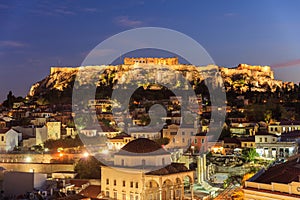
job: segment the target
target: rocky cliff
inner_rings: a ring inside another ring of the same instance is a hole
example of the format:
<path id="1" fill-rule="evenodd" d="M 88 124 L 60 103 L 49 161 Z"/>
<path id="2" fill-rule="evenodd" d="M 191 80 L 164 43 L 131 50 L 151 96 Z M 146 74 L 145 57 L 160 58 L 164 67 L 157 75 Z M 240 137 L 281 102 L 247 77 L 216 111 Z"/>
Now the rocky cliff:
<path id="1" fill-rule="evenodd" d="M 181 72 L 185 78 L 191 82 L 200 81 L 206 78 L 209 79 L 214 77 L 214 85 L 218 87 L 223 81 L 226 91 L 232 90 L 238 93 L 251 92 L 273 92 L 284 88 L 287 90 L 292 90 L 294 86 L 294 83 L 288 82 L 284 82 L 274 79 L 274 74 L 269 66 L 253 66 L 245 64 L 241 64 L 234 68 L 229 68 L 213 66 L 199 67 L 191 65 L 168 65 L 167 67 L 173 70 L 173 74 L 163 68 L 157 68 L 153 79 L 164 81 L 178 85 L 178 72 Z M 124 73 L 127 73 L 130 80 L 133 81 L 138 77 L 143 78 L 150 78 L 148 77 L 141 77 L 140 71 L 142 70 L 144 64 L 136 65 L 123 65 L 111 66 L 93 66 L 82 68 L 56 67 L 52 67 L 48 76 L 41 81 L 34 84 L 31 88 L 28 94 L 28 98 L 33 99 L 39 99 L 42 101 L 50 102 L 54 99 L 57 101 L 67 98 L 68 102 L 72 96 L 72 88 L 78 71 L 83 69 L 86 70 L 85 76 L 93 76 L 93 70 L 106 67 L 102 74 L 97 74 L 98 85 L 109 86 L 121 81 Z M 221 76 L 216 79 L 216 74 L 221 74 Z M 88 84 L 83 81 L 82 84 Z"/>

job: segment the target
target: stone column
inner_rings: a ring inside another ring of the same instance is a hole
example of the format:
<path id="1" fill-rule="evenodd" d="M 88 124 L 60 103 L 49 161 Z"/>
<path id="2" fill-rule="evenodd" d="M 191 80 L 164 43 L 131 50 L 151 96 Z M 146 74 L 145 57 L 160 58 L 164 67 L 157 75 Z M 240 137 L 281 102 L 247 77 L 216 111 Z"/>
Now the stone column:
<path id="1" fill-rule="evenodd" d="M 204 169 L 203 164 L 204 166 L 204 161 L 203 157 L 200 157 L 200 161 L 201 175 L 201 182 L 205 181 L 204 180 Z"/>
<path id="2" fill-rule="evenodd" d="M 191 197 L 192 200 L 193 200 L 194 196 L 194 193 L 193 188 L 194 184 L 192 183 L 190 183 Z"/>
<path id="3" fill-rule="evenodd" d="M 168 188 L 170 189 L 170 199 L 173 200 L 174 198 L 174 187 L 172 186 Z"/>
<path id="4" fill-rule="evenodd" d="M 202 181 L 202 172 L 201 157 L 199 156 L 197 156 L 197 182 L 199 185 Z"/>
<path id="5" fill-rule="evenodd" d="M 162 187 L 160 185 L 159 190 L 159 200 L 162 200 Z"/>
<path id="6" fill-rule="evenodd" d="M 203 167 L 204 181 L 208 180 L 207 179 L 207 173 L 206 160 L 206 154 L 203 154 Z"/>

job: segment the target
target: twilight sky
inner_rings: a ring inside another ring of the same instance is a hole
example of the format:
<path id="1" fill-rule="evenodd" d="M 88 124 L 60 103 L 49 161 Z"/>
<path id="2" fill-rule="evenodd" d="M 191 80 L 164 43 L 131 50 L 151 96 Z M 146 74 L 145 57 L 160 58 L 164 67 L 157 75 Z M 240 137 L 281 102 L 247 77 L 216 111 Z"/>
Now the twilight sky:
<path id="1" fill-rule="evenodd" d="M 11 89 L 16 96 L 27 94 L 31 85 L 49 74 L 50 66 L 58 65 L 65 66 L 75 66 L 80 65 L 87 53 L 103 40 L 118 33 L 132 28 L 148 26 L 170 28 L 181 32 L 191 37 L 200 43 L 209 53 L 217 65 L 231 67 L 241 63 L 260 65 L 272 65 L 275 72 L 275 77 L 281 80 L 299 82 L 300 66 L 300 1 L 259 0 L 247 1 L 231 0 L 223 1 L 219 0 L 195 1 L 153 0 L 149 1 L 137 0 L 117 1 L 113 0 L 107 1 L 63 1 L 59 0 L 47 1 L 8 1 L 0 0 L 0 101 L 5 100 L 7 92 Z"/>

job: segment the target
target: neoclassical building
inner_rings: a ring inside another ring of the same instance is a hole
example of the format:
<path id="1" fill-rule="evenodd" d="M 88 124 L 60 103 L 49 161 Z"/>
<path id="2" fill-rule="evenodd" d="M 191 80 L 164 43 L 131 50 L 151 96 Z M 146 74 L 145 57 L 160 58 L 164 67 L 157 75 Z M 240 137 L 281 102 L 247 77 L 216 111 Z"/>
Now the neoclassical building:
<path id="1" fill-rule="evenodd" d="M 184 166 L 184 164 L 178 163 L 171 163 L 170 153 L 168 152 L 155 142 L 145 138 L 140 138 L 127 143 L 114 157 L 114 162 L 113 166 L 105 166 L 101 168 L 101 189 L 104 195 L 113 199 L 122 200 L 164 200 L 183 199 L 186 191 L 190 197 L 194 195 L 191 189 L 193 187 L 194 179 L 193 171 L 191 171 Z"/>

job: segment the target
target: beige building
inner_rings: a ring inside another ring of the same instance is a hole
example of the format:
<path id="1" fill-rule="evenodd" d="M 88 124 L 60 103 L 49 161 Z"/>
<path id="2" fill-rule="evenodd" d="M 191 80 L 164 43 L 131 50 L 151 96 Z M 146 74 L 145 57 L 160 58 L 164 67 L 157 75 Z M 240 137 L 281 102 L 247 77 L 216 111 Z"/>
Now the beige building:
<path id="1" fill-rule="evenodd" d="M 109 150 L 115 151 L 119 151 L 122 147 L 134 139 L 129 135 L 125 134 L 121 134 L 119 135 L 118 135 L 112 138 L 108 138 L 106 144 L 107 142 L 107 146 Z"/>
<path id="2" fill-rule="evenodd" d="M 297 130 L 300 130 L 300 122 L 298 121 L 283 121 L 281 122 L 277 122 L 271 123 L 268 127 L 268 132 L 272 134 L 281 135 L 282 133 L 289 132 Z"/>
<path id="3" fill-rule="evenodd" d="M 140 126 L 138 127 L 132 127 L 128 129 L 129 134 L 134 138 L 144 138 L 153 139 L 157 139 L 161 138 L 161 134 L 159 130 L 154 130 L 158 128 L 154 127 L 155 128 L 149 127 L 151 128 L 147 127 Z"/>
<path id="4" fill-rule="evenodd" d="M 47 137 L 48 135 L 47 139 L 53 139 L 55 140 L 60 139 L 61 135 L 61 122 L 47 122 L 46 126 L 47 128 Z"/>
<path id="5" fill-rule="evenodd" d="M 244 191 L 244 199 L 247 200 L 293 200 L 300 199 L 300 177 L 299 179 L 300 171 L 300 159 L 298 155 L 298 158 L 295 158 L 282 164 L 271 167 L 267 171 L 262 170 L 247 181 L 245 182 Z"/>
<path id="6" fill-rule="evenodd" d="M 159 145 L 153 141 L 144 138 L 140 138 L 130 142 L 122 148 L 119 152 L 115 154 L 113 168 L 106 166 L 101 167 L 101 186 L 103 194 L 107 197 L 124 200 L 130 199 L 131 200 L 162 200 L 183 199 L 185 192 L 184 187 L 192 188 L 194 182 L 193 175 L 193 171 L 188 170 L 182 163 L 171 163 L 170 154 Z M 191 194 L 193 197 L 193 191 L 191 190 Z"/>
<path id="7" fill-rule="evenodd" d="M 184 148 L 188 147 L 192 144 L 192 140 L 194 139 L 198 129 L 192 125 L 190 126 L 185 126 L 173 124 L 172 124 L 168 126 L 169 127 L 163 129 L 163 137 L 171 139 L 170 140 L 170 142 L 166 146 L 167 149 L 176 148 Z"/>

